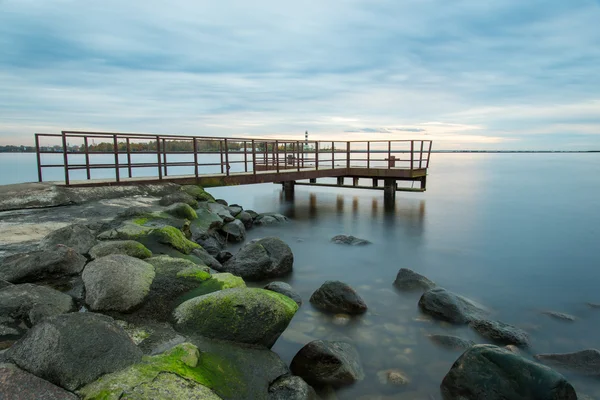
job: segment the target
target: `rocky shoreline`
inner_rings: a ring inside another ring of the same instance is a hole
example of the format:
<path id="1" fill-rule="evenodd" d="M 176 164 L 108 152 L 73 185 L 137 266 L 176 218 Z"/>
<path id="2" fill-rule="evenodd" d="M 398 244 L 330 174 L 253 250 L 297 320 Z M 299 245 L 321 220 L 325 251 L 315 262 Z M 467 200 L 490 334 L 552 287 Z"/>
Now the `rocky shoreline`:
<path id="1" fill-rule="evenodd" d="M 287 223 L 287 217 L 276 213 L 261 214 L 213 197 L 200 186 L 169 186 L 95 190 L 37 188 L 20 198 L 0 197 L 0 206 L 27 219 L 18 209 L 76 203 L 79 209 L 49 210 L 32 218 L 31 225 L 52 221 L 57 229 L 9 245 L 0 262 L 0 398 L 97 399 L 303 399 L 336 398 L 333 390 L 363 380 L 368 366 L 364 366 L 354 345 L 344 340 L 306 340 L 288 367 L 271 348 L 303 305 L 303 298 L 288 284 L 276 281 L 294 271 L 294 255 L 289 245 L 275 236 L 246 241 L 246 231 L 268 225 Z M 590 375 L 598 373 L 600 354 L 594 350 L 564 355 L 537 355 L 532 361 L 517 348 L 527 349 L 530 341 L 527 331 L 491 318 L 487 308 L 465 297 L 446 290 L 420 274 L 403 267 L 393 283 L 398 290 L 423 293 L 417 305 L 423 314 L 450 324 L 469 326 L 481 337 L 483 344 L 448 335 L 429 335 L 432 343 L 463 352 L 440 384 L 443 399 L 577 399 L 573 386 L 549 365 Z M 315 289 L 309 301 L 320 312 L 332 316 L 334 324 L 342 326 L 369 309 L 359 292 L 342 281 L 327 281 Z M 399 387 L 410 385 L 410 377 L 402 370 L 390 369 L 376 372 L 383 384 Z M 370 245 L 367 240 L 341 235 L 332 238 L 334 244 L 357 246 Z M 157 196 L 131 203 L 122 199 L 122 195 Z M 243 245 L 234 255 L 228 251 L 227 243 Z M 269 281 L 265 288 L 249 287 L 245 283 Z M 554 313 L 553 318 L 567 319 L 564 314 Z M 79 223 L 67 224 L 78 216 Z"/>

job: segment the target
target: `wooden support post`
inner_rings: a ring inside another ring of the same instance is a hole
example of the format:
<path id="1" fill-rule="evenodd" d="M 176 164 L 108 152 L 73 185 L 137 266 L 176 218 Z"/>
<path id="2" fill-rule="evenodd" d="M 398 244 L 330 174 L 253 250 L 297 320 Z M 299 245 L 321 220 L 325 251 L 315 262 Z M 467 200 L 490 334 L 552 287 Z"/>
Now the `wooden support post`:
<path id="1" fill-rule="evenodd" d="M 286 201 L 293 201 L 294 195 L 295 185 L 295 181 L 284 181 L 283 184 L 284 197 Z"/>
<path id="2" fill-rule="evenodd" d="M 367 141 L 367 169 L 370 169 L 370 143 L 371 142 Z"/>
<path id="3" fill-rule="evenodd" d="M 128 170 L 128 174 L 129 178 L 132 178 L 132 165 L 131 154 L 130 139 L 128 138 L 126 138 L 126 146 L 127 156 Z"/>
<path id="4" fill-rule="evenodd" d="M 168 175 L 167 160 L 167 148 L 166 139 L 162 139 L 163 161 L 164 175 L 165 177 Z"/>
<path id="5" fill-rule="evenodd" d="M 391 141 L 388 141 L 388 160 L 391 160 Z M 388 162 L 388 169 L 391 169 L 391 164 L 392 163 Z"/>
<path id="6" fill-rule="evenodd" d="M 244 162 L 245 172 L 248 172 L 247 155 L 247 143 L 248 142 L 244 141 Z"/>
<path id="7" fill-rule="evenodd" d="M 350 169 L 350 154 L 351 142 L 349 141 L 347 142 L 346 157 L 346 168 Z"/>
<path id="8" fill-rule="evenodd" d="M 35 134 L 36 157 L 37 159 L 38 179 L 39 182 L 42 182 L 43 180 L 42 174 L 40 146 L 39 139 L 39 135 Z"/>
<path id="9" fill-rule="evenodd" d="M 419 169 L 423 168 L 422 167 L 422 161 L 423 153 L 424 141 L 421 141 L 420 147 L 419 164 Z"/>
<path id="10" fill-rule="evenodd" d="M 377 178 L 373 178 L 372 181 L 372 186 L 375 188 L 379 187 L 378 186 L 378 180 Z"/>
<path id="11" fill-rule="evenodd" d="M 228 153 L 228 143 L 227 138 L 224 139 L 225 155 L 225 161 L 226 175 L 229 176 L 230 174 L 229 156 Z"/>
<path id="12" fill-rule="evenodd" d="M 88 180 L 92 179 L 91 178 L 90 160 L 89 151 L 88 137 L 84 135 L 84 148 L 86 164 L 86 175 Z"/>
<path id="13" fill-rule="evenodd" d="M 194 164 L 195 177 L 197 178 L 199 177 L 198 158 L 198 149 L 197 140 L 195 137 L 193 140 Z"/>
<path id="14" fill-rule="evenodd" d="M 65 178 L 65 184 L 68 186 L 70 183 L 69 174 L 67 146 L 66 132 L 63 131 L 62 134 L 63 159 L 64 164 Z"/>
<path id="15" fill-rule="evenodd" d="M 220 162 L 220 166 L 221 174 L 225 173 L 224 172 L 224 167 L 223 162 L 224 164 L 223 155 L 223 142 L 221 141 L 219 141 Z"/>
<path id="16" fill-rule="evenodd" d="M 253 138 L 251 142 L 252 148 L 252 164 L 253 174 L 256 175 L 256 156 L 255 141 Z"/>
<path id="17" fill-rule="evenodd" d="M 335 167 L 335 156 L 334 147 L 334 143 L 332 140 L 332 146 L 331 150 L 332 154 L 332 169 L 336 168 Z"/>
<path id="18" fill-rule="evenodd" d="M 414 166 L 414 141 L 411 140 L 411 148 L 410 165 L 410 169 L 413 170 Z"/>
<path id="19" fill-rule="evenodd" d="M 275 144 L 274 154 L 276 154 L 276 172 L 278 173 L 280 172 L 279 159 L 279 147 L 278 143 L 279 143 L 276 139 Z"/>
<path id="20" fill-rule="evenodd" d="M 386 179 L 388 178 L 384 179 L 384 203 L 391 203 L 395 202 L 396 190 L 396 183 L 395 179 Z"/>
<path id="21" fill-rule="evenodd" d="M 315 141 L 315 169 L 318 170 L 319 168 L 319 142 L 317 141 Z"/>
<path id="22" fill-rule="evenodd" d="M 344 177 L 337 177 L 337 184 L 338 186 L 342 186 L 344 183 Z"/>
<path id="23" fill-rule="evenodd" d="M 115 162 L 115 166 L 116 182 L 120 182 L 119 160 L 118 155 L 118 143 L 117 134 L 113 135 L 113 149 Z"/>
<path id="24" fill-rule="evenodd" d="M 357 177 L 353 177 L 353 186 L 358 186 L 359 182 L 359 178 Z"/>
<path id="25" fill-rule="evenodd" d="M 423 176 L 422 178 L 421 176 L 420 184 L 421 190 L 422 188 L 425 192 L 426 188 L 427 176 Z"/>
<path id="26" fill-rule="evenodd" d="M 317 178 L 310 178 L 309 181 L 309 183 L 313 183 L 311 184 L 317 183 Z"/>
<path id="27" fill-rule="evenodd" d="M 156 136 L 156 144 L 157 158 L 157 162 L 158 170 L 159 180 L 162 180 L 163 178 L 162 174 L 161 155 L 161 145 L 160 137 L 158 136 Z"/>

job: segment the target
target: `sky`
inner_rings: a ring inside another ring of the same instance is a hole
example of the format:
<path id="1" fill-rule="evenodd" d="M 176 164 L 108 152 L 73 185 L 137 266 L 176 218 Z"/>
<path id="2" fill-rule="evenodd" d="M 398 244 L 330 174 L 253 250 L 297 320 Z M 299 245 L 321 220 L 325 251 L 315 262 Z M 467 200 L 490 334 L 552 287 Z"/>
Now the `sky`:
<path id="1" fill-rule="evenodd" d="M 311 140 L 432 139 L 436 149 L 509 149 L 600 150 L 600 0 L 326 0 L 283 1 L 279 0 L 166 0 L 0 0 L 0 144 L 32 144 L 35 132 L 58 133 L 62 130 L 80 130 L 303 139 L 306 129 Z"/>

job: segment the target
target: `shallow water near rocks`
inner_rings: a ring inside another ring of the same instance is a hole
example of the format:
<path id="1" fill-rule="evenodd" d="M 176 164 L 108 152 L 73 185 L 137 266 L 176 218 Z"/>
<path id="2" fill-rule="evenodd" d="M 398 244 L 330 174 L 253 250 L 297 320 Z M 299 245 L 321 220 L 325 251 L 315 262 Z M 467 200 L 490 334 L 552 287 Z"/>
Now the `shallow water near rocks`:
<path id="1" fill-rule="evenodd" d="M 269 235 L 280 237 L 291 246 L 295 256 L 294 273 L 285 279 L 302 295 L 304 303 L 285 332 L 273 348 L 288 363 L 303 345 L 313 339 L 347 340 L 357 345 L 366 374 L 364 381 L 336 391 L 338 399 L 440 399 L 439 384 L 460 353 L 437 346 L 427 338 L 428 334 L 451 334 L 480 343 L 487 342 L 467 327 L 456 327 L 431 320 L 420 313 L 417 304 L 420 294 L 398 292 L 392 284 L 400 267 L 410 268 L 428 277 L 439 285 L 482 304 L 491 310 L 492 318 L 526 329 L 531 339 L 531 347 L 521 351 L 527 357 L 539 353 L 576 351 L 588 348 L 599 348 L 600 309 L 589 308 L 586 302 L 600 303 L 600 253 L 596 250 L 600 229 L 600 213 L 597 206 L 600 188 L 600 157 L 593 154 L 434 154 L 432 158 L 427 192 L 420 194 L 399 192 L 393 209 L 385 209 L 382 192 L 331 188 L 296 187 L 294 202 L 284 202 L 280 186 L 273 184 L 209 189 L 215 196 L 260 212 L 279 211 L 293 219 L 289 224 L 263 227 L 249 231 L 248 240 Z M 329 279 L 343 281 L 353 286 L 370 306 L 367 314 L 345 321 L 314 309 L 308 301 L 313 291 Z M 600 399 L 600 382 L 561 370 L 581 394 Z M 377 372 L 399 368 L 410 381 L 407 385 L 395 386 L 380 383 Z M 348 234 L 373 241 L 369 246 L 348 247 L 329 242 L 337 234 Z M 573 322 L 561 321 L 544 314 L 548 310 L 570 314 L 578 318 Z M 240 246 L 230 246 L 229 252 Z"/>

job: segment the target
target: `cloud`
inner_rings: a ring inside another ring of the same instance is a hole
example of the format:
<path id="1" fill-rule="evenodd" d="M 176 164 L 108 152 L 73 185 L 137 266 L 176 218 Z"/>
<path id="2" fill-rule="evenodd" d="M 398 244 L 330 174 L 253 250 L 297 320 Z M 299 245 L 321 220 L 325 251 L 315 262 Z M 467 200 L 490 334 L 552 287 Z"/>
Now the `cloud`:
<path id="1" fill-rule="evenodd" d="M 547 0 L 487 2 L 464 0 L 449 2 L 441 0 L 339 0 L 293 3 L 270 0 L 208 2 L 142 0 L 90 2 L 71 0 L 5 0 L 0 3 L 0 127 L 0 142 L 30 143 L 36 130 L 87 129 L 228 136 L 302 137 L 307 129 L 312 139 L 373 138 L 434 137 L 449 146 L 543 147 L 568 145 L 570 136 L 583 148 L 600 148 L 600 87 L 600 46 L 600 5 L 589 0 Z"/>

